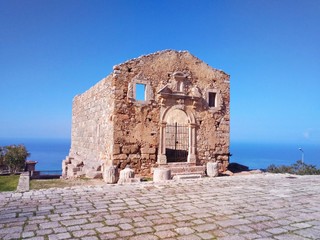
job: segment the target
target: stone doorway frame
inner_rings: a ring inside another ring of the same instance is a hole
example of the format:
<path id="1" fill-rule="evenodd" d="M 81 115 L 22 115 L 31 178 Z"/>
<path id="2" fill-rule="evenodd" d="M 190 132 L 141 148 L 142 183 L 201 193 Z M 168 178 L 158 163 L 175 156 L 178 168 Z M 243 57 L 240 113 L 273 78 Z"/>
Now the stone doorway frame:
<path id="1" fill-rule="evenodd" d="M 170 112 L 176 109 L 182 110 L 187 115 L 188 119 L 189 144 L 187 160 L 187 164 L 188 163 L 196 164 L 196 121 L 193 112 L 189 109 L 181 108 L 181 105 L 175 105 L 173 106 L 167 107 L 163 110 L 161 115 L 160 118 L 160 132 L 159 151 L 157 159 L 157 164 L 162 165 L 167 164 L 166 147 L 166 135 L 167 118 Z"/>

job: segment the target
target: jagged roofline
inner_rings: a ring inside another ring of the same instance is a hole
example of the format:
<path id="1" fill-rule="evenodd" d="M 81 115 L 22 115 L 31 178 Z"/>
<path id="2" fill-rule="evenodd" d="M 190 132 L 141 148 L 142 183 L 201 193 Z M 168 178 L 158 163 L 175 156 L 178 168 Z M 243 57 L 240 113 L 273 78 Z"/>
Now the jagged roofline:
<path id="1" fill-rule="evenodd" d="M 144 58 L 146 58 L 150 56 L 154 56 L 163 54 L 171 52 L 174 52 L 178 54 L 182 54 L 184 53 L 189 54 L 196 60 L 206 65 L 213 70 L 221 73 L 229 77 L 231 76 L 229 75 L 223 71 L 212 67 L 208 64 L 203 61 L 190 53 L 189 51 L 185 50 L 178 51 L 176 50 L 166 49 L 168 50 L 163 50 L 155 52 L 150 54 L 142 55 L 136 58 L 131 59 L 119 64 L 113 66 L 113 70 L 120 68 L 131 62 L 134 62 Z M 114 71 L 113 71 L 105 77 L 103 78 L 90 88 L 84 92 L 84 93 L 95 87 L 96 85 L 101 83 L 103 81 L 109 79 L 110 79 L 111 81 L 112 75 Z M 80 93 L 75 96 L 73 100 L 77 97 L 83 94 L 83 93 Z"/>
<path id="2" fill-rule="evenodd" d="M 115 65 L 114 65 L 113 69 L 119 68 L 129 63 L 134 62 L 140 60 L 144 58 L 150 57 L 158 55 L 160 55 L 171 52 L 174 52 L 178 54 L 185 54 L 183 53 L 189 54 L 195 59 L 200 62 L 206 65 L 212 69 L 226 75 L 230 77 L 230 75 L 226 73 L 222 70 L 217 69 L 211 66 L 200 59 L 192 54 L 188 51 L 187 50 L 183 50 L 177 51 L 179 50 L 165 49 L 167 50 L 163 50 L 148 54 L 139 56 L 140 57 L 130 59 L 122 63 Z"/>

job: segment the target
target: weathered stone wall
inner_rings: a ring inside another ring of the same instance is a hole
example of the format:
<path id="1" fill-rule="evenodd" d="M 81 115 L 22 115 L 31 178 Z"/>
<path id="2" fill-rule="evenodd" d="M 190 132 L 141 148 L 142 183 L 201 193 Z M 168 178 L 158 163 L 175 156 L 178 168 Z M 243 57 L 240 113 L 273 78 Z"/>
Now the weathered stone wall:
<path id="1" fill-rule="evenodd" d="M 155 166 L 157 162 L 156 158 L 159 144 L 159 132 L 161 121 L 160 117 L 161 107 L 160 99 L 157 92 L 166 85 L 169 84 L 173 74 L 178 71 L 184 73 L 187 77 L 185 87 L 185 92 L 190 92 L 192 87 L 197 85 L 202 95 L 200 103 L 196 106 L 194 111 L 196 116 L 197 126 L 196 132 L 197 138 L 197 163 L 202 165 L 211 160 L 217 160 L 224 161 L 225 168 L 228 164 L 229 144 L 229 76 L 221 71 L 213 69 L 203 62 L 190 54 L 189 52 L 180 52 L 168 50 L 134 59 L 115 67 L 114 81 L 116 90 L 117 88 L 115 107 L 115 144 L 116 150 L 113 155 L 114 163 L 123 169 L 128 163 L 139 173 L 146 174 L 150 171 L 150 167 Z M 147 101 L 144 103 L 138 102 L 128 97 L 130 89 L 128 86 L 135 79 L 149 85 Z M 216 89 L 219 94 L 219 106 L 214 110 L 210 112 L 206 99 L 207 89 Z M 186 104 L 186 108 L 194 109 L 194 106 Z"/>
<path id="2" fill-rule="evenodd" d="M 154 95 L 157 90 L 159 82 L 159 79 L 152 76 L 153 71 L 148 70 L 149 66 L 144 67 L 142 62 L 129 61 L 127 63 L 119 65 L 115 67 L 114 82 L 117 92 L 115 100 L 114 123 L 115 121 L 114 132 L 114 142 L 113 163 L 122 169 L 129 165 L 139 174 L 146 175 L 150 174 L 151 167 L 156 166 L 156 157 L 159 140 L 159 111 L 160 109 L 158 105 L 154 100 Z M 135 78 L 145 83 L 149 84 L 148 93 L 148 100 L 144 102 L 135 101 L 134 99 L 130 97 L 128 91 L 134 91 L 134 89 L 129 89 L 129 83 Z"/>
<path id="3" fill-rule="evenodd" d="M 198 85 L 203 93 L 208 89 L 216 89 L 218 93 L 217 100 L 218 107 L 212 110 L 211 110 L 205 100 L 203 98 L 203 103 L 201 107 L 197 108 L 198 127 L 197 132 L 197 152 L 198 162 L 202 165 L 209 161 L 220 161 L 223 166 L 223 170 L 225 171 L 228 165 L 229 160 L 230 124 L 230 89 L 229 76 L 220 71 L 216 70 L 213 71 L 207 68 L 206 69 L 203 63 L 203 68 L 199 68 L 197 72 L 197 79 L 199 79 L 199 83 Z"/>
<path id="4" fill-rule="evenodd" d="M 114 66 L 113 73 L 83 94 L 75 97 L 73 105 L 72 138 L 72 143 L 69 156 L 64 162 L 63 168 L 66 176 L 83 175 L 94 178 L 94 172 L 98 174 L 102 164 L 113 164 L 122 169 L 129 165 L 134 169 L 136 174 L 144 175 L 150 175 L 152 167 L 166 163 L 165 159 L 163 130 L 166 122 L 183 121 L 189 127 L 189 146 L 188 163 L 204 166 L 209 161 L 222 161 L 222 171 L 227 167 L 229 159 L 229 135 L 230 115 L 229 76 L 223 72 L 212 68 L 186 51 L 179 51 L 166 50 L 127 61 L 127 62 Z M 137 100 L 135 88 L 137 84 L 145 84 L 145 100 Z M 214 107 L 208 107 L 208 92 L 214 92 L 216 95 Z"/>
<path id="5" fill-rule="evenodd" d="M 84 93 L 75 97 L 73 102 L 72 117 L 71 150 L 70 149 L 67 167 L 67 173 L 68 177 L 77 176 L 98 177 L 102 164 L 106 163 L 112 159 L 113 143 L 113 120 L 114 98 L 115 92 L 112 86 L 112 76 L 109 76 L 101 81 Z"/>

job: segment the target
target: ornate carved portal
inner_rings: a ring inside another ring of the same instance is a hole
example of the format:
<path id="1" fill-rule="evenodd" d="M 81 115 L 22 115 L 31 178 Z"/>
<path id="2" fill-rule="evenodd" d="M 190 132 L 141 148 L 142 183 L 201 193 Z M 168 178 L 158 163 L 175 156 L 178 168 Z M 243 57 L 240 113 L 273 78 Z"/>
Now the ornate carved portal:
<path id="1" fill-rule="evenodd" d="M 189 80 L 187 75 L 181 72 L 175 72 L 167 84 L 158 91 L 158 94 L 161 105 L 161 113 L 160 120 L 161 124 L 160 129 L 160 138 L 158 158 L 158 164 L 166 164 L 169 162 L 181 162 L 196 163 L 196 124 L 194 114 L 196 106 L 202 97 L 202 94 L 197 86 L 193 86 Z"/>

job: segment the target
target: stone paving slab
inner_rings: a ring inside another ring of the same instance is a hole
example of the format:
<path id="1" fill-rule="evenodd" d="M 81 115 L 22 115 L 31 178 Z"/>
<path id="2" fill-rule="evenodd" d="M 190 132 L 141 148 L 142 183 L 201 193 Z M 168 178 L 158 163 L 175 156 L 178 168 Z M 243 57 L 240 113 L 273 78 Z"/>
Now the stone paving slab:
<path id="1" fill-rule="evenodd" d="M 84 186 L 60 189 L 51 189 L 23 192 L 12 192 L 0 193 L 0 239 L 47 239 L 139 239 L 143 240 L 154 239 L 261 239 L 320 239 L 320 176 L 292 176 L 280 174 L 258 174 L 256 175 L 240 176 L 171 181 L 163 183 L 148 183 L 116 185 Z"/>

